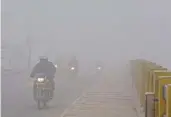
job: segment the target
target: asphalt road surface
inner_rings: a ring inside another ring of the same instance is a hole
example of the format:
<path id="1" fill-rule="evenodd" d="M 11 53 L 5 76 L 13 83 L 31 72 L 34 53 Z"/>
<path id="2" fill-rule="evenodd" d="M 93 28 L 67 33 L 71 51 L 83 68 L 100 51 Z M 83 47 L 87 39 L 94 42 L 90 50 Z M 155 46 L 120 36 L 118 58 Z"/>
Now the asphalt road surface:
<path id="1" fill-rule="evenodd" d="M 63 77 L 56 77 L 56 85 L 55 94 L 53 100 L 49 102 L 48 107 L 42 110 L 38 110 L 35 102 L 32 97 L 32 88 L 31 81 L 27 80 L 29 79 L 27 73 L 22 72 L 24 73 L 17 74 L 13 74 L 4 76 L 2 76 L 2 112 L 2 117 L 59 117 L 66 108 L 71 105 L 73 101 L 77 99 L 82 93 L 85 90 L 89 87 L 94 83 L 96 78 L 95 77 L 94 79 L 92 75 L 86 76 L 79 76 L 81 77 L 75 79 L 71 79 L 67 76 Z"/>

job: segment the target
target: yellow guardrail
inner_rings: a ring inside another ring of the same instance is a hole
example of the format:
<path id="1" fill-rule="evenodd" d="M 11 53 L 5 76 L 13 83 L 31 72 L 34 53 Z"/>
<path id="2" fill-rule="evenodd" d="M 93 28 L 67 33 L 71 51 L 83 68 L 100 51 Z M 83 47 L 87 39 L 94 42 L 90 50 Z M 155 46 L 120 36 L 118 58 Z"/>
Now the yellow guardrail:
<path id="1" fill-rule="evenodd" d="M 169 84 L 168 86 L 167 84 L 166 93 L 166 117 L 171 117 L 171 92 L 170 94 L 171 90 L 171 84 Z"/>
<path id="2" fill-rule="evenodd" d="M 130 61 L 131 65 L 131 68 L 132 82 L 135 87 L 136 92 L 140 106 L 135 108 L 137 109 L 142 107 L 145 112 L 145 116 L 148 117 L 165 117 L 163 116 L 171 117 L 171 93 L 171 85 L 171 72 L 168 71 L 167 68 L 165 68 L 152 62 L 147 61 L 147 60 L 138 59 L 136 60 L 132 60 Z M 150 98 L 146 97 L 149 96 L 150 96 Z M 150 99 L 150 101 L 148 100 L 146 99 Z"/>

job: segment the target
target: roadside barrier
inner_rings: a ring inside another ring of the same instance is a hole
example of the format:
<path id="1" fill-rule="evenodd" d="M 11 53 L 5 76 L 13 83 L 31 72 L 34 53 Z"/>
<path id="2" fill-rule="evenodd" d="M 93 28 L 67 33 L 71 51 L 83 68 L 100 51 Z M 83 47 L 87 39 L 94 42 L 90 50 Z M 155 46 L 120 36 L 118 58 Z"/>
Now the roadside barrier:
<path id="1" fill-rule="evenodd" d="M 134 93 L 136 94 L 136 98 L 138 98 L 135 106 L 137 112 L 139 116 L 144 114 L 145 117 L 171 117 L 171 72 L 166 68 L 149 61 L 140 59 L 136 59 L 138 60 L 131 60 L 130 62 L 131 70 L 132 82 Z"/>

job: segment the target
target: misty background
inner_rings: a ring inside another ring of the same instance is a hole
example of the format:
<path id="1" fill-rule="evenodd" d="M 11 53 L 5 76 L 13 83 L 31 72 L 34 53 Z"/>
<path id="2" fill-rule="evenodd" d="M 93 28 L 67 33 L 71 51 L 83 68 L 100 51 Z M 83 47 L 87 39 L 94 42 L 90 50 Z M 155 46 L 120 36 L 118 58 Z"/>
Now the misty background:
<path id="1" fill-rule="evenodd" d="M 170 61 L 171 59 L 170 51 L 171 33 L 171 1 L 167 0 L 144 0 L 142 1 L 132 0 L 62 0 L 2 0 L 2 58 L 3 56 L 2 65 L 7 67 L 9 63 L 9 59 L 11 59 L 11 66 L 14 68 L 27 68 L 28 52 L 28 45 L 27 40 L 30 39 L 32 50 L 32 64 L 34 65 L 40 55 L 45 54 L 53 61 L 55 57 L 61 58 L 70 57 L 75 54 L 82 65 L 98 60 L 104 61 L 106 65 L 116 65 L 125 64 L 127 60 L 139 58 L 143 58 L 154 61 L 171 69 Z"/>

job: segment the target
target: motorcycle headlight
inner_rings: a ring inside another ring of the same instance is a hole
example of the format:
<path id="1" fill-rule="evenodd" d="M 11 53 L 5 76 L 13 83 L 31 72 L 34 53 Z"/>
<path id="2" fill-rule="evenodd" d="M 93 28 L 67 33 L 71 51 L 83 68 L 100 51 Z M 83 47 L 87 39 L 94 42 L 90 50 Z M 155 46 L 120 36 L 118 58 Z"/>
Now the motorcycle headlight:
<path id="1" fill-rule="evenodd" d="M 71 70 L 74 70 L 76 68 L 72 67 L 71 66 Z"/>
<path id="2" fill-rule="evenodd" d="M 55 67 L 57 68 L 58 66 L 56 63 Z"/>
<path id="3" fill-rule="evenodd" d="M 99 67 L 96 69 L 101 70 L 101 67 Z"/>
<path id="4" fill-rule="evenodd" d="M 40 82 L 44 82 L 45 79 L 43 78 L 38 78 L 37 81 Z"/>

